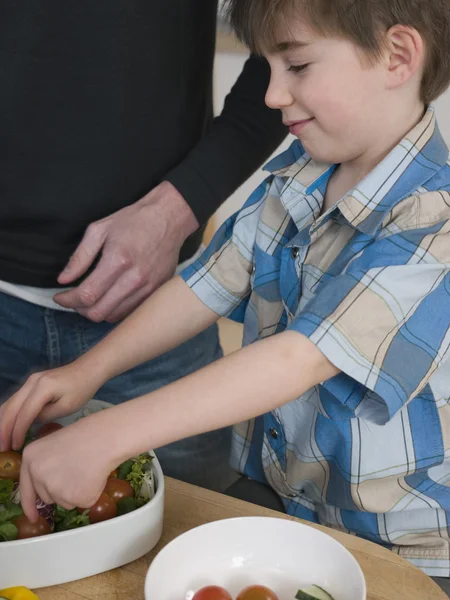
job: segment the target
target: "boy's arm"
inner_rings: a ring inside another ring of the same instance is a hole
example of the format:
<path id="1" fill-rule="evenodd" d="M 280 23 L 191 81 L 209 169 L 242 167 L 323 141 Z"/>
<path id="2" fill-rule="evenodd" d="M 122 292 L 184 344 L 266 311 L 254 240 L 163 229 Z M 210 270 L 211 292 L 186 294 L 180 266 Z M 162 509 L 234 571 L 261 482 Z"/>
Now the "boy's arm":
<path id="1" fill-rule="evenodd" d="M 90 506 L 95 502 L 102 490 L 109 472 L 127 458 L 185 437 L 226 426 L 264 413 L 294 399 L 316 384 L 335 375 L 338 371 L 306 336 L 291 331 L 286 331 L 246 347 L 196 372 L 161 389 L 105 411 L 95 414 L 28 446 L 24 451 L 21 475 L 21 497 L 23 510 L 32 520 L 37 517 L 35 502 L 37 493 L 46 501 L 53 501 L 67 508 L 74 506 Z M 45 498 L 40 491 L 45 490 Z"/>
<path id="2" fill-rule="evenodd" d="M 100 386 L 108 380 L 142 363 L 150 360 L 180 345 L 198 334 L 217 321 L 221 317 L 205 305 L 187 285 L 180 276 L 176 276 L 161 287 L 106 337 L 75 362 L 82 371 L 98 373 Z"/>
<path id="3" fill-rule="evenodd" d="M 307 337 L 292 331 L 287 331 L 255 343 L 163 388 L 98 415 L 98 431 L 102 431 L 106 441 L 120 424 L 123 442 L 114 461 L 118 463 L 151 447 L 156 448 L 182 438 L 234 424 L 270 411 L 298 397 L 312 387 L 336 375 L 339 371 L 317 348 Z"/>

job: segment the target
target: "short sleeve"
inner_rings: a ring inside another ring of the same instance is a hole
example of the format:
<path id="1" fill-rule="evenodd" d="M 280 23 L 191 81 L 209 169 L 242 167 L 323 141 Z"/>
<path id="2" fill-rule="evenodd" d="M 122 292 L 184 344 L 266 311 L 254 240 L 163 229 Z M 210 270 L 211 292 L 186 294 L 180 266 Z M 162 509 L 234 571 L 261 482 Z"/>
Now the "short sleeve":
<path id="1" fill-rule="evenodd" d="M 239 322 L 243 322 L 247 305 L 251 292 L 251 279 L 254 261 L 254 248 L 258 224 L 262 209 L 273 179 L 272 175 L 258 187 L 249 198 L 241 210 L 227 220 L 218 231 L 208 247 L 199 259 L 181 273 L 182 277 L 202 302 L 219 315 L 224 316 Z"/>
<path id="2" fill-rule="evenodd" d="M 338 276 L 325 278 L 319 285 L 316 294 L 290 324 L 289 328 L 307 336 L 342 373 L 324 383 L 326 392 L 330 392 L 355 415 L 382 424 L 394 416 L 406 403 L 424 390 L 433 375 L 449 356 L 450 295 L 450 281 L 449 270 L 450 240 L 448 234 L 442 236 L 424 235 L 412 233 L 394 235 L 373 242 Z M 428 250 L 423 252 L 424 240 L 428 240 Z"/>

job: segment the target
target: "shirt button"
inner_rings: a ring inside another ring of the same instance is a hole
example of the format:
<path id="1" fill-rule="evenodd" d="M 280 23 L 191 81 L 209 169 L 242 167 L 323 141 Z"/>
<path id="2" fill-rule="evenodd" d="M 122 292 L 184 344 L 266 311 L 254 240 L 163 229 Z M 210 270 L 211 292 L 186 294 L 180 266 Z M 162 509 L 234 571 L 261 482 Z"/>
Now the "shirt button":
<path id="1" fill-rule="evenodd" d="M 291 250 L 291 256 L 294 260 L 298 258 L 299 254 L 299 248 L 297 247 L 293 247 Z"/>
<path id="2" fill-rule="evenodd" d="M 273 439 L 277 439 L 278 437 L 278 431 L 274 428 L 272 427 L 270 430 L 270 434 Z"/>

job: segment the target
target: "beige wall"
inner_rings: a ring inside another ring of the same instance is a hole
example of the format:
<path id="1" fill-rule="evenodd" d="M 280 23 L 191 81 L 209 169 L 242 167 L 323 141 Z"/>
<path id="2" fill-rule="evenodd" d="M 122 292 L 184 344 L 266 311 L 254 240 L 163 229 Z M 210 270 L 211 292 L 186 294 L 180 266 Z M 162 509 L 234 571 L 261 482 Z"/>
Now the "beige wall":
<path id="1" fill-rule="evenodd" d="M 215 80 L 215 107 L 216 113 L 221 111 L 224 99 L 239 74 L 246 59 L 246 55 L 237 53 L 219 52 L 216 57 Z M 227 218 L 242 206 L 245 201 L 255 188 L 265 176 L 260 169 L 242 186 L 231 197 L 217 212 L 214 218 L 214 227 L 218 226 Z M 438 117 L 443 135 L 450 147 L 450 90 L 435 103 Z M 277 154 L 291 143 L 293 138 L 290 135 L 275 153 Z"/>

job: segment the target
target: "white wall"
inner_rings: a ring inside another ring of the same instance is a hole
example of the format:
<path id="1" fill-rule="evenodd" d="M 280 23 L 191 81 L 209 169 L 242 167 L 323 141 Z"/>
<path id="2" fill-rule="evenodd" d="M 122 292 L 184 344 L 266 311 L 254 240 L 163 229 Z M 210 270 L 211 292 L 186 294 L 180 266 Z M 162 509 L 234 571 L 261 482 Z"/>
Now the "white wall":
<path id="1" fill-rule="evenodd" d="M 444 138 L 450 147 L 450 88 L 435 102 L 435 104 L 437 111 L 437 116 L 439 120 L 439 124 Z"/>
<path id="2" fill-rule="evenodd" d="M 245 54 L 218 53 L 216 57 L 215 76 L 215 109 L 216 113 L 220 112 L 225 97 L 228 92 L 241 71 L 246 58 Z M 215 216 L 215 226 L 219 226 L 223 221 L 240 208 L 247 198 L 267 174 L 260 169 L 246 182 L 220 207 Z M 437 100 L 435 104 L 442 134 L 450 147 L 450 89 L 442 97 Z M 289 146 L 293 139 L 293 137 L 289 135 L 282 145 L 278 148 L 274 154 L 277 154 L 284 149 Z"/>

